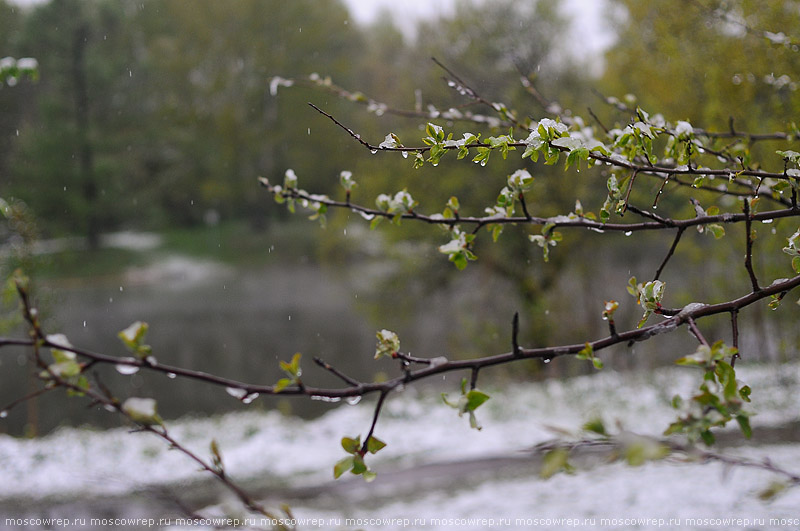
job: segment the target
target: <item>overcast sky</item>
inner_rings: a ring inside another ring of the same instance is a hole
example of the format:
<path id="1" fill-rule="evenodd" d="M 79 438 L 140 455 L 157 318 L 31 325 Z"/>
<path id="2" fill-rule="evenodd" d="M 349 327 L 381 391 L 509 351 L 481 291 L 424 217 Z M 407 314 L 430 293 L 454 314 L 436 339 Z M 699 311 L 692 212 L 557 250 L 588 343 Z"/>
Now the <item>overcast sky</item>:
<path id="1" fill-rule="evenodd" d="M 357 22 L 365 23 L 374 20 L 381 10 L 389 10 L 394 16 L 395 21 L 400 25 L 405 21 L 411 21 L 426 17 L 434 17 L 451 13 L 457 0 L 344 0 Z M 560 0 L 563 5 L 562 10 L 573 23 L 572 35 L 574 40 L 580 40 L 582 45 L 588 45 L 593 51 L 599 51 L 611 43 L 612 36 L 609 30 L 602 25 L 604 18 L 603 10 L 605 6 L 605 0 Z"/>
<path id="2" fill-rule="evenodd" d="M 411 22 L 421 18 L 432 17 L 432 18 L 451 13 L 457 0 L 343 0 L 357 22 L 366 23 L 373 21 L 384 8 L 392 13 L 397 24 L 402 27 L 406 21 Z M 605 0 L 561 0 L 564 12 L 573 23 L 572 35 L 574 41 L 580 41 L 581 46 L 587 46 L 594 51 L 599 51 L 610 44 L 612 39 L 610 31 L 602 25 Z M 46 0 L 9 0 L 10 4 L 29 5 L 42 2 Z"/>

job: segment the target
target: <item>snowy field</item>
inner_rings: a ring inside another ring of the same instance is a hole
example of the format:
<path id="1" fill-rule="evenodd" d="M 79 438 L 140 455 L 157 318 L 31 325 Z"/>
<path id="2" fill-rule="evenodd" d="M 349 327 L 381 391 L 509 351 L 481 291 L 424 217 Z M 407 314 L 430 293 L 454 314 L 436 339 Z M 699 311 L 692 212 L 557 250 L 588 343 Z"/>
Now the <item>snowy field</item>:
<path id="1" fill-rule="evenodd" d="M 777 478 L 768 472 L 709 463 L 653 462 L 637 468 L 596 459 L 578 464 L 577 474 L 559 474 L 545 481 L 538 477 L 538 465 L 528 458 L 532 446 L 555 438 L 557 429 L 575 432 L 589 419 L 602 417 L 608 426 L 658 436 L 675 416 L 668 402 L 676 392 L 685 396 L 699 385 L 701 374 L 696 368 L 665 368 L 644 376 L 605 371 L 586 377 L 484 390 L 492 396 L 477 412 L 483 431 L 469 429 L 468 421 L 443 404 L 438 391 L 457 392 L 458 378 L 449 378 L 425 394 L 412 387 L 388 399 L 375 434 L 389 445 L 366 462 L 379 474 L 375 483 L 365 484 L 360 478 L 332 481 L 332 465 L 345 455 L 338 442 L 343 436 L 366 435 L 373 414 L 372 401 L 338 406 L 319 419 L 308 421 L 285 417 L 275 411 L 247 410 L 213 418 L 176 420 L 167 424 L 170 434 L 197 454 L 208 457 L 210 439 L 217 439 L 228 472 L 275 508 L 288 502 L 296 518 L 306 521 L 300 528 L 351 529 L 800 529 L 800 488 L 792 489 L 769 502 L 760 501 L 757 494 Z M 182 516 L 170 496 L 177 496 L 206 516 L 245 516 L 232 499 L 214 503 L 211 493 L 220 492 L 185 455 L 167 449 L 156 436 L 119 429 L 103 431 L 68 428 L 37 440 L 22 440 L 0 435 L 0 516 L 16 518 L 79 518 L 71 528 L 111 528 L 90 525 L 90 518 L 167 518 L 158 528 L 192 528 L 172 519 Z M 754 433 L 800 422 L 800 363 L 775 367 L 741 365 L 736 374 L 753 388 Z M 720 452 L 769 460 L 782 467 L 800 473 L 800 443 L 790 440 L 763 440 L 753 447 L 726 444 Z M 139 525 L 118 525 L 119 529 L 146 528 L 146 521 Z"/>

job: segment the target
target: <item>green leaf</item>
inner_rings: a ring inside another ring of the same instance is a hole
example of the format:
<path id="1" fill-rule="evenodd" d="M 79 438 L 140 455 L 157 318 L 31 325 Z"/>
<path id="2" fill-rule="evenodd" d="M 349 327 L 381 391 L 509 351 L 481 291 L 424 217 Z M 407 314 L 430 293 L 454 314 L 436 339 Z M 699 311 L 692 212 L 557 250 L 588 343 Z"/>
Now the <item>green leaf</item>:
<path id="1" fill-rule="evenodd" d="M 366 465 L 362 456 L 358 454 L 352 455 L 353 462 L 352 473 L 358 475 L 362 474 L 368 470 L 368 468 Z"/>
<path id="2" fill-rule="evenodd" d="M 352 178 L 352 172 L 344 170 L 340 172 L 340 184 L 345 191 L 349 194 L 356 186 L 357 188 L 357 184 Z"/>
<path id="3" fill-rule="evenodd" d="M 69 379 L 79 375 L 83 371 L 81 366 L 76 360 L 68 360 L 49 365 L 48 370 L 54 375 L 69 380 Z"/>
<path id="4" fill-rule="evenodd" d="M 354 465 L 354 456 L 348 456 L 343 458 L 336 463 L 334 467 L 334 478 L 337 479 L 346 472 L 350 471 Z"/>
<path id="5" fill-rule="evenodd" d="M 298 352 L 293 355 L 291 362 L 288 363 L 283 361 L 279 362 L 280 367 L 290 378 L 296 379 L 300 377 L 302 373 L 302 371 L 299 364 L 302 354 Z"/>
<path id="6" fill-rule="evenodd" d="M 487 163 L 491 154 L 491 148 L 485 147 L 476 148 L 477 152 L 476 156 L 471 160 L 476 163 L 480 163 L 481 166 L 485 166 Z"/>
<path id="7" fill-rule="evenodd" d="M 121 406 L 122 411 L 128 415 L 132 420 L 140 424 L 149 425 L 162 424 L 163 422 L 157 412 L 157 405 L 155 399 L 145 398 L 130 397 Z"/>
<path id="8" fill-rule="evenodd" d="M 386 446 L 386 443 L 375 437 L 371 436 L 367 442 L 367 451 L 372 454 L 375 454 Z"/>
<path id="9" fill-rule="evenodd" d="M 633 296 L 638 298 L 639 291 L 637 286 L 638 286 L 636 277 L 635 276 L 630 278 L 628 283 L 627 290 L 629 294 Z"/>
<path id="10" fill-rule="evenodd" d="M 577 353 L 576 358 L 580 360 L 588 360 L 593 358 L 593 347 L 590 342 L 586 342 L 583 349 Z"/>
<path id="11" fill-rule="evenodd" d="M 463 270 L 467 267 L 468 263 L 466 256 L 462 253 L 457 253 L 452 255 L 451 255 L 450 259 L 459 270 Z"/>
<path id="12" fill-rule="evenodd" d="M 630 466 L 640 466 L 649 461 L 660 459 L 669 455 L 669 450 L 666 446 L 654 441 L 646 439 L 640 439 L 628 445 L 625 449 L 625 456 L 626 460 Z"/>
<path id="13" fill-rule="evenodd" d="M 565 170 L 569 168 L 574 163 L 580 171 L 581 161 L 587 160 L 589 156 L 589 151 L 586 147 L 583 147 L 570 151 L 567 157 Z"/>
<path id="14" fill-rule="evenodd" d="M 85 376 L 81 375 L 73 380 L 73 385 L 83 390 L 88 390 L 90 385 L 88 380 Z M 81 397 L 85 395 L 85 393 L 72 388 L 67 388 L 67 396 L 74 396 Z"/>
<path id="15" fill-rule="evenodd" d="M 447 405 L 455 409 L 459 409 L 459 405 L 457 403 L 449 402 L 447 393 L 443 392 L 442 391 L 441 395 L 443 402 Z"/>
<path id="16" fill-rule="evenodd" d="M 794 256 L 792 260 L 792 267 L 796 273 L 800 273 L 800 256 Z"/>
<path id="17" fill-rule="evenodd" d="M 710 224 L 705 227 L 716 239 L 722 238 L 725 234 L 725 230 L 723 226 L 719 224 Z"/>
<path id="18" fill-rule="evenodd" d="M 293 380 L 292 380 L 288 378 L 281 378 L 273 387 L 273 391 L 274 393 L 278 393 L 293 383 Z"/>
<path id="19" fill-rule="evenodd" d="M 416 169 L 423 167 L 425 161 L 423 153 L 419 151 L 417 151 L 414 156 L 413 163 L 413 168 Z"/>
<path id="20" fill-rule="evenodd" d="M 531 145 L 526 148 L 526 149 L 523 153 L 522 158 L 525 159 L 525 158 L 530 157 L 533 162 L 537 162 L 539 153 L 537 148 Z"/>
<path id="21" fill-rule="evenodd" d="M 120 332 L 119 331 L 118 336 L 126 347 L 138 357 L 143 358 L 147 356 L 151 353 L 151 347 L 142 343 L 148 331 L 149 326 L 146 322 L 136 321 Z"/>
<path id="22" fill-rule="evenodd" d="M 795 164 L 800 166 L 800 153 L 792 150 L 781 151 L 779 150 L 775 152 L 787 161 Z"/>
<path id="23" fill-rule="evenodd" d="M 569 453 L 565 448 L 557 448 L 546 453 L 543 458 L 543 463 L 540 472 L 540 477 L 547 479 L 562 471 L 567 471 L 572 470 L 568 462 Z"/>
<path id="24" fill-rule="evenodd" d="M 499 224 L 494 224 L 491 226 L 492 236 L 493 242 L 497 242 L 498 239 L 503 230 L 503 226 Z"/>
<path id="25" fill-rule="evenodd" d="M 736 419 L 744 436 L 749 439 L 752 434 L 752 429 L 749 422 L 749 417 L 745 415 L 737 415 Z"/>
<path id="26" fill-rule="evenodd" d="M 349 437 L 343 437 L 341 441 L 341 445 L 344 450 L 348 453 L 353 454 L 357 453 L 360 449 L 361 444 L 360 441 L 360 436 L 354 439 Z"/>
<path id="27" fill-rule="evenodd" d="M 787 482 L 779 481 L 772 481 L 767 487 L 759 492 L 758 496 L 760 500 L 765 501 L 769 501 L 775 498 L 789 487 L 789 485 Z"/>
<path id="28" fill-rule="evenodd" d="M 466 394 L 467 402 L 464 411 L 473 411 L 476 409 L 486 401 L 489 400 L 490 396 L 480 391 L 473 389 Z"/>
<path id="29" fill-rule="evenodd" d="M 595 433 L 603 436 L 607 435 L 607 431 L 601 418 L 595 418 L 583 424 L 583 430 Z"/>
<path id="30" fill-rule="evenodd" d="M 400 350 L 400 343 L 399 338 L 396 333 L 386 329 L 382 329 L 376 333 L 377 341 L 374 359 L 378 359 L 382 357 L 393 357 L 394 354 Z"/>
<path id="31" fill-rule="evenodd" d="M 742 399 L 746 402 L 750 402 L 751 389 L 749 386 L 745 385 L 739 389 L 739 394 Z"/>

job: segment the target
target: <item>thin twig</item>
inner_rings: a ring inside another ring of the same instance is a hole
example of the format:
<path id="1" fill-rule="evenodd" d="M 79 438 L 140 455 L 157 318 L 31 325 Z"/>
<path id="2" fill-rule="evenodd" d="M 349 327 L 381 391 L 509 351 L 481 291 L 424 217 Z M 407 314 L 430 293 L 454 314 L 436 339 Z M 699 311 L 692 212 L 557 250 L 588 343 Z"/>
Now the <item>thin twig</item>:
<path id="1" fill-rule="evenodd" d="M 739 350 L 739 337 L 738 320 L 738 316 L 739 310 L 731 310 L 732 339 L 733 347 L 737 349 L 731 360 L 731 366 L 734 367 L 737 360 L 741 358 Z"/>
<path id="2" fill-rule="evenodd" d="M 745 197 L 744 204 L 745 225 L 746 239 L 746 244 L 745 267 L 750 278 L 752 288 L 754 292 L 758 292 L 760 289 L 752 264 L 753 241 L 752 234 L 752 220 L 750 214 L 750 205 L 749 200 Z"/>
<path id="3" fill-rule="evenodd" d="M 368 446 L 370 438 L 373 436 L 376 425 L 384 402 L 389 393 L 389 390 L 385 390 L 381 392 L 377 401 L 371 425 L 362 445 L 361 451 L 362 455 L 366 453 Z"/>
<path id="4" fill-rule="evenodd" d="M 11 402 L 4 407 L 0 408 L 0 412 L 7 414 L 15 407 L 20 404 L 33 399 L 53 389 L 50 388 L 45 387 L 32 392 L 26 395 Z"/>
<path id="5" fill-rule="evenodd" d="M 607 135 L 611 132 L 610 131 L 597 116 L 594 112 L 591 107 L 587 107 L 587 109 L 590 115 L 598 124 L 604 131 Z"/>
<path id="6" fill-rule="evenodd" d="M 628 208 L 629 202 L 630 197 L 635 180 L 638 174 L 638 170 L 634 170 L 631 176 L 629 181 L 628 186 L 624 200 L 623 207 L 620 215 L 623 215 Z"/>
<path id="7" fill-rule="evenodd" d="M 471 372 L 470 385 L 470 390 L 474 390 L 476 387 L 479 373 L 479 369 L 477 368 L 473 368 Z"/>
<path id="8" fill-rule="evenodd" d="M 676 235 L 670 248 L 667 254 L 664 258 L 657 270 L 654 277 L 654 280 L 658 280 L 660 276 L 667 264 L 670 259 L 673 255 L 683 234 L 687 227 L 679 227 L 676 233 Z"/>
<path id="9" fill-rule="evenodd" d="M 687 319 L 687 324 L 691 332 L 697 339 L 701 344 L 705 346 L 709 346 L 708 342 L 699 329 L 694 321 L 691 317 Z"/>
<path id="10" fill-rule="evenodd" d="M 313 360 L 317 365 L 330 372 L 342 380 L 346 383 L 352 386 L 358 386 L 362 384 L 358 381 L 346 375 L 337 369 L 321 359 L 317 357 L 314 357 Z"/>

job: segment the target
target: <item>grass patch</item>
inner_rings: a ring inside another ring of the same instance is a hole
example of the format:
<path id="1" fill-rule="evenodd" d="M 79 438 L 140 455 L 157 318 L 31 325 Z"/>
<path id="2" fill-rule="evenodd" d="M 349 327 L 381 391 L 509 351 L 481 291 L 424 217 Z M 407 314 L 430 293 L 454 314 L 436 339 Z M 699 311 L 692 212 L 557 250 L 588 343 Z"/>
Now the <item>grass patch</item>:
<path id="1" fill-rule="evenodd" d="M 33 258 L 33 271 L 28 271 L 28 274 L 38 278 L 48 279 L 81 278 L 99 277 L 119 274 L 129 267 L 146 263 L 149 259 L 146 253 L 126 249 L 112 248 L 103 248 L 94 250 L 69 250 L 40 256 Z"/>
<path id="2" fill-rule="evenodd" d="M 317 224 L 304 220 L 274 223 L 261 231 L 244 222 L 231 221 L 215 227 L 198 227 L 170 229 L 159 233 L 163 243 L 157 248 L 145 250 L 135 250 L 112 247 L 105 247 L 93 250 L 73 249 L 32 257 L 24 268 L 29 276 L 48 280 L 87 279 L 107 277 L 121 274 L 130 267 L 143 266 L 170 255 L 182 255 L 204 260 L 213 260 L 234 266 L 253 267 L 273 263 L 317 262 L 319 255 L 319 245 L 325 233 Z M 4 268 L 10 271 L 19 266 L 13 259 L 8 258 Z"/>
<path id="3" fill-rule="evenodd" d="M 299 258 L 316 261 L 318 245 L 322 230 L 315 224 L 302 220 L 304 222 L 287 222 L 274 225 L 262 230 L 253 229 L 249 224 L 242 222 L 228 222 L 215 227 L 201 227 L 169 230 L 161 234 L 163 240 L 162 251 L 218 261 L 230 264 L 247 266 L 286 261 L 295 261 Z"/>

